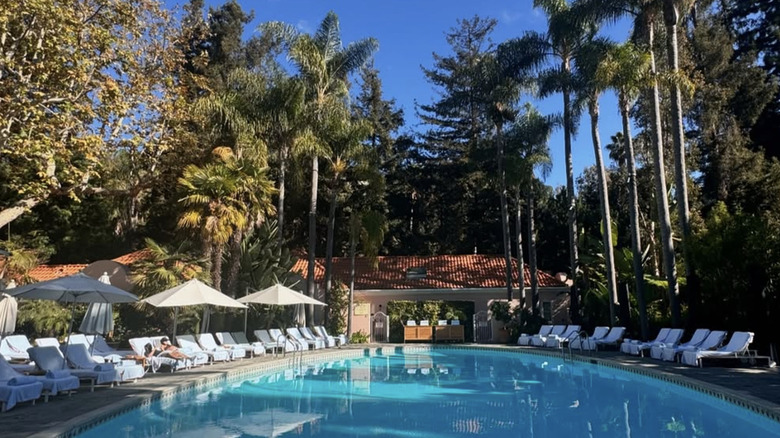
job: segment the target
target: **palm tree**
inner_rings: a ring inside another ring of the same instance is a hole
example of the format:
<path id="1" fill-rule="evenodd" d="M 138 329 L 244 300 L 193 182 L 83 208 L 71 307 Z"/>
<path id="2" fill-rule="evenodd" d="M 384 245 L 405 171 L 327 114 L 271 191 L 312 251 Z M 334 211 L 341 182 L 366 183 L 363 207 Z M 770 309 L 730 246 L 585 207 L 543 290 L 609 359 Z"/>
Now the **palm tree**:
<path id="1" fill-rule="evenodd" d="M 516 120 L 507 133 L 507 177 L 510 184 L 514 185 L 517 198 L 517 216 L 520 217 L 521 204 L 520 200 L 524 195 L 526 203 L 527 215 L 527 227 L 529 251 L 529 268 L 531 275 L 532 313 L 539 315 L 538 302 L 539 304 L 538 276 L 536 258 L 536 245 L 534 217 L 535 188 L 536 180 L 534 173 L 539 170 L 544 178 L 550 173 L 552 163 L 547 142 L 552 131 L 557 124 L 557 119 L 542 116 L 537 110 L 530 105 L 526 105 L 523 112 Z M 524 268 L 521 261 L 521 237 L 517 236 L 519 277 L 524 276 Z M 521 225 L 518 220 L 516 233 L 521 234 Z"/>
<path id="2" fill-rule="evenodd" d="M 354 301 L 355 265 L 355 261 L 358 241 L 360 242 L 365 256 L 371 259 L 374 259 L 378 254 L 384 240 L 384 236 L 388 228 L 387 222 L 385 216 L 379 212 L 372 210 L 367 210 L 360 212 L 353 211 L 350 217 L 350 248 L 349 252 L 350 260 L 350 279 L 348 305 L 347 328 L 347 336 L 351 336 L 352 332 L 352 320 Z"/>
<path id="3" fill-rule="evenodd" d="M 645 284 L 639 218 L 639 202 L 634 148 L 630 128 L 630 120 L 629 116 L 632 102 L 641 90 L 645 88 L 649 80 L 649 55 L 639 51 L 632 43 L 626 43 L 610 49 L 605 60 L 599 66 L 597 73 L 601 80 L 617 91 L 623 131 L 620 138 L 614 137 L 618 142 L 622 141 L 625 150 L 623 155 L 628 174 L 629 212 L 631 232 L 631 242 L 635 289 L 640 319 L 640 329 L 643 340 L 648 338 L 648 320 L 644 289 Z"/>
<path id="4" fill-rule="evenodd" d="M 286 43 L 289 57 L 299 70 L 299 74 L 307 89 L 307 99 L 310 117 L 314 121 L 313 132 L 320 135 L 321 126 L 332 110 L 348 93 L 348 76 L 364 65 L 379 46 L 374 38 L 367 38 L 349 44 L 346 48 L 342 47 L 339 22 L 337 15 L 331 11 L 325 17 L 313 35 L 301 34 L 294 26 L 279 22 L 269 22 L 260 25 L 259 29 L 264 33 L 280 39 Z M 319 159 L 325 148 L 321 145 L 313 144 L 310 152 L 312 163 L 311 192 L 309 214 L 309 230 L 307 292 L 310 296 L 314 295 L 314 267 L 316 244 L 316 217 Z"/>
<path id="5" fill-rule="evenodd" d="M 325 273 L 325 294 L 326 302 L 331 289 L 332 275 L 332 263 L 334 243 L 335 218 L 342 177 L 347 170 L 365 155 L 366 148 L 363 142 L 370 135 L 370 127 L 362 120 L 350 120 L 348 112 L 343 108 L 344 113 L 342 117 L 333 117 L 328 136 L 328 142 L 331 155 L 328 159 L 331 165 L 330 204 L 327 229 Z"/>
<path id="6" fill-rule="evenodd" d="M 681 322 L 681 314 L 676 269 L 676 261 L 667 194 L 666 174 L 664 162 L 662 124 L 660 109 L 660 98 L 654 52 L 655 36 L 654 23 L 658 13 L 657 3 L 653 0 L 585 0 L 577 4 L 575 17 L 587 23 L 594 21 L 615 20 L 626 15 L 634 16 L 634 37 L 643 41 L 649 55 L 650 73 L 650 85 L 646 88 L 647 100 L 652 101 L 650 126 L 652 146 L 652 155 L 655 179 L 655 194 L 657 207 L 665 274 L 667 282 L 667 292 L 671 311 L 672 325 L 679 326 Z"/>
<path id="7" fill-rule="evenodd" d="M 594 150 L 599 188 L 598 187 L 602 221 L 602 233 L 606 271 L 607 288 L 609 299 L 610 322 L 612 326 L 616 324 L 616 316 L 615 307 L 618 302 L 612 232 L 612 223 L 608 192 L 608 184 L 598 129 L 599 113 L 599 104 L 598 100 L 606 85 L 597 75 L 598 66 L 603 60 L 611 44 L 604 40 L 596 39 L 581 47 L 578 62 L 578 74 L 577 101 L 586 101 L 591 123 L 591 133 Z"/>

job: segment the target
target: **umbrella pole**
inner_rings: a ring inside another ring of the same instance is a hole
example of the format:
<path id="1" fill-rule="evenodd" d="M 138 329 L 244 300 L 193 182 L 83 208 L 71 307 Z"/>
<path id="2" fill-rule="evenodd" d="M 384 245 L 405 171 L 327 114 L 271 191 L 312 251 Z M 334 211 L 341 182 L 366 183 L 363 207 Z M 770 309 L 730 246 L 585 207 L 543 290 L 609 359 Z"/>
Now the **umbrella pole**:
<path id="1" fill-rule="evenodd" d="M 71 308 L 71 317 L 69 323 L 68 331 L 68 335 L 64 351 L 63 370 L 68 368 L 67 364 L 68 358 L 67 360 L 68 349 L 71 341 L 70 336 L 72 333 L 73 324 L 75 315 L 75 309 L 76 301 L 75 296 Z"/>
<path id="2" fill-rule="evenodd" d="M 179 310 L 179 307 L 174 307 L 174 316 L 173 331 L 171 341 L 172 345 L 175 341 L 177 330 L 177 322 Z"/>
<path id="3" fill-rule="evenodd" d="M 246 309 L 245 307 L 244 327 L 244 331 L 245 335 L 247 333 L 248 319 L 248 305 Z"/>

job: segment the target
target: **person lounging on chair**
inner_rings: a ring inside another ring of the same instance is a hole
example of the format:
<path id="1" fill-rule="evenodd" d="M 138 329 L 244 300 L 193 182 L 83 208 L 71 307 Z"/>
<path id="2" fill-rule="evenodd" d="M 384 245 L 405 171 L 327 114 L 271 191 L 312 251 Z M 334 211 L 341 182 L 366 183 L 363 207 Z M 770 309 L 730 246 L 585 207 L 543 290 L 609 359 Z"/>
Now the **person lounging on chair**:
<path id="1" fill-rule="evenodd" d="M 650 350 L 650 356 L 654 359 L 661 360 L 665 350 L 671 350 L 673 351 L 679 348 L 683 351 L 689 349 L 698 347 L 707 337 L 710 333 L 710 329 L 697 329 L 694 333 L 689 341 L 680 344 L 663 342 L 652 346 Z"/>
<path id="2" fill-rule="evenodd" d="M 713 351 L 698 350 L 692 351 L 686 351 L 682 353 L 681 362 L 687 365 L 702 367 L 702 358 L 733 357 L 737 357 L 746 354 L 749 346 L 752 342 L 754 335 L 752 332 L 734 332 L 731 337 L 729 343 L 725 346 Z"/>
<path id="3" fill-rule="evenodd" d="M 192 365 L 193 360 L 187 357 L 179 358 L 172 357 L 170 353 L 164 351 L 157 348 L 151 338 L 147 337 L 131 338 L 128 342 L 133 349 L 133 355 L 126 355 L 125 358 L 131 357 L 135 360 L 142 360 L 150 371 L 154 373 L 164 367 L 170 369 L 171 372 L 188 368 Z"/>

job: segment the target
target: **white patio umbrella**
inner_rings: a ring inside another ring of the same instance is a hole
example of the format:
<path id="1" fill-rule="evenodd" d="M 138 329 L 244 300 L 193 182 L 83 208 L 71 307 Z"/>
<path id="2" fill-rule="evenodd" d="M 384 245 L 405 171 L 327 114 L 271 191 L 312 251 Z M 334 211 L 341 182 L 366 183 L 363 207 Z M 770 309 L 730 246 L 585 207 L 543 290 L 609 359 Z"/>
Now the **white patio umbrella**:
<path id="1" fill-rule="evenodd" d="M 196 279 L 192 279 L 175 287 L 162 292 L 142 300 L 142 302 L 158 307 L 174 307 L 174 324 L 172 337 L 175 338 L 176 334 L 178 313 L 179 307 L 195 305 L 212 305 L 224 307 L 241 308 L 248 308 L 245 304 L 235 300 L 215 289 Z"/>
<path id="2" fill-rule="evenodd" d="M 114 321 L 112 303 L 90 303 L 83 320 L 79 328 L 80 332 L 86 334 L 95 334 L 106 335 L 114 330 Z M 108 273 L 104 272 L 98 280 L 105 284 L 111 284 Z"/>
<path id="3" fill-rule="evenodd" d="M 7 294 L 17 298 L 51 300 L 66 304 L 71 304 L 71 316 L 68 329 L 68 335 L 72 333 L 75 305 L 79 303 L 125 303 L 137 301 L 137 296 L 113 286 L 99 281 L 83 273 L 76 274 L 46 281 L 20 286 L 10 290 L 6 290 Z M 67 354 L 67 343 L 65 353 Z"/>
<path id="4" fill-rule="evenodd" d="M 16 324 L 17 312 L 17 301 L 11 296 L 5 293 L 0 293 L 0 336 L 14 333 Z"/>
<path id="5" fill-rule="evenodd" d="M 296 323 L 300 325 L 305 325 L 305 312 L 303 308 L 303 304 L 308 304 L 326 306 L 327 304 L 303 294 L 283 285 L 277 283 L 276 285 L 245 296 L 237 300 L 243 303 L 267 304 L 272 305 L 301 305 L 296 310 L 294 317 Z M 245 332 L 246 330 L 246 316 L 245 318 Z M 303 313 L 302 317 L 298 314 Z"/>

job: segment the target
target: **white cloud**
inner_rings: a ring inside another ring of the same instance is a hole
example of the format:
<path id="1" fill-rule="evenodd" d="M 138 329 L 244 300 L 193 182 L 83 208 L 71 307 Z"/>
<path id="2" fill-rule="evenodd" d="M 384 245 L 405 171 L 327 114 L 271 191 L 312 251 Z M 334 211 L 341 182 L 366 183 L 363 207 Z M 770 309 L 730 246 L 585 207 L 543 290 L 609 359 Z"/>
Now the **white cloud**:
<path id="1" fill-rule="evenodd" d="M 311 33 L 313 30 L 311 26 L 307 20 L 299 20 L 296 25 L 296 28 L 300 31 L 306 33 Z"/>

